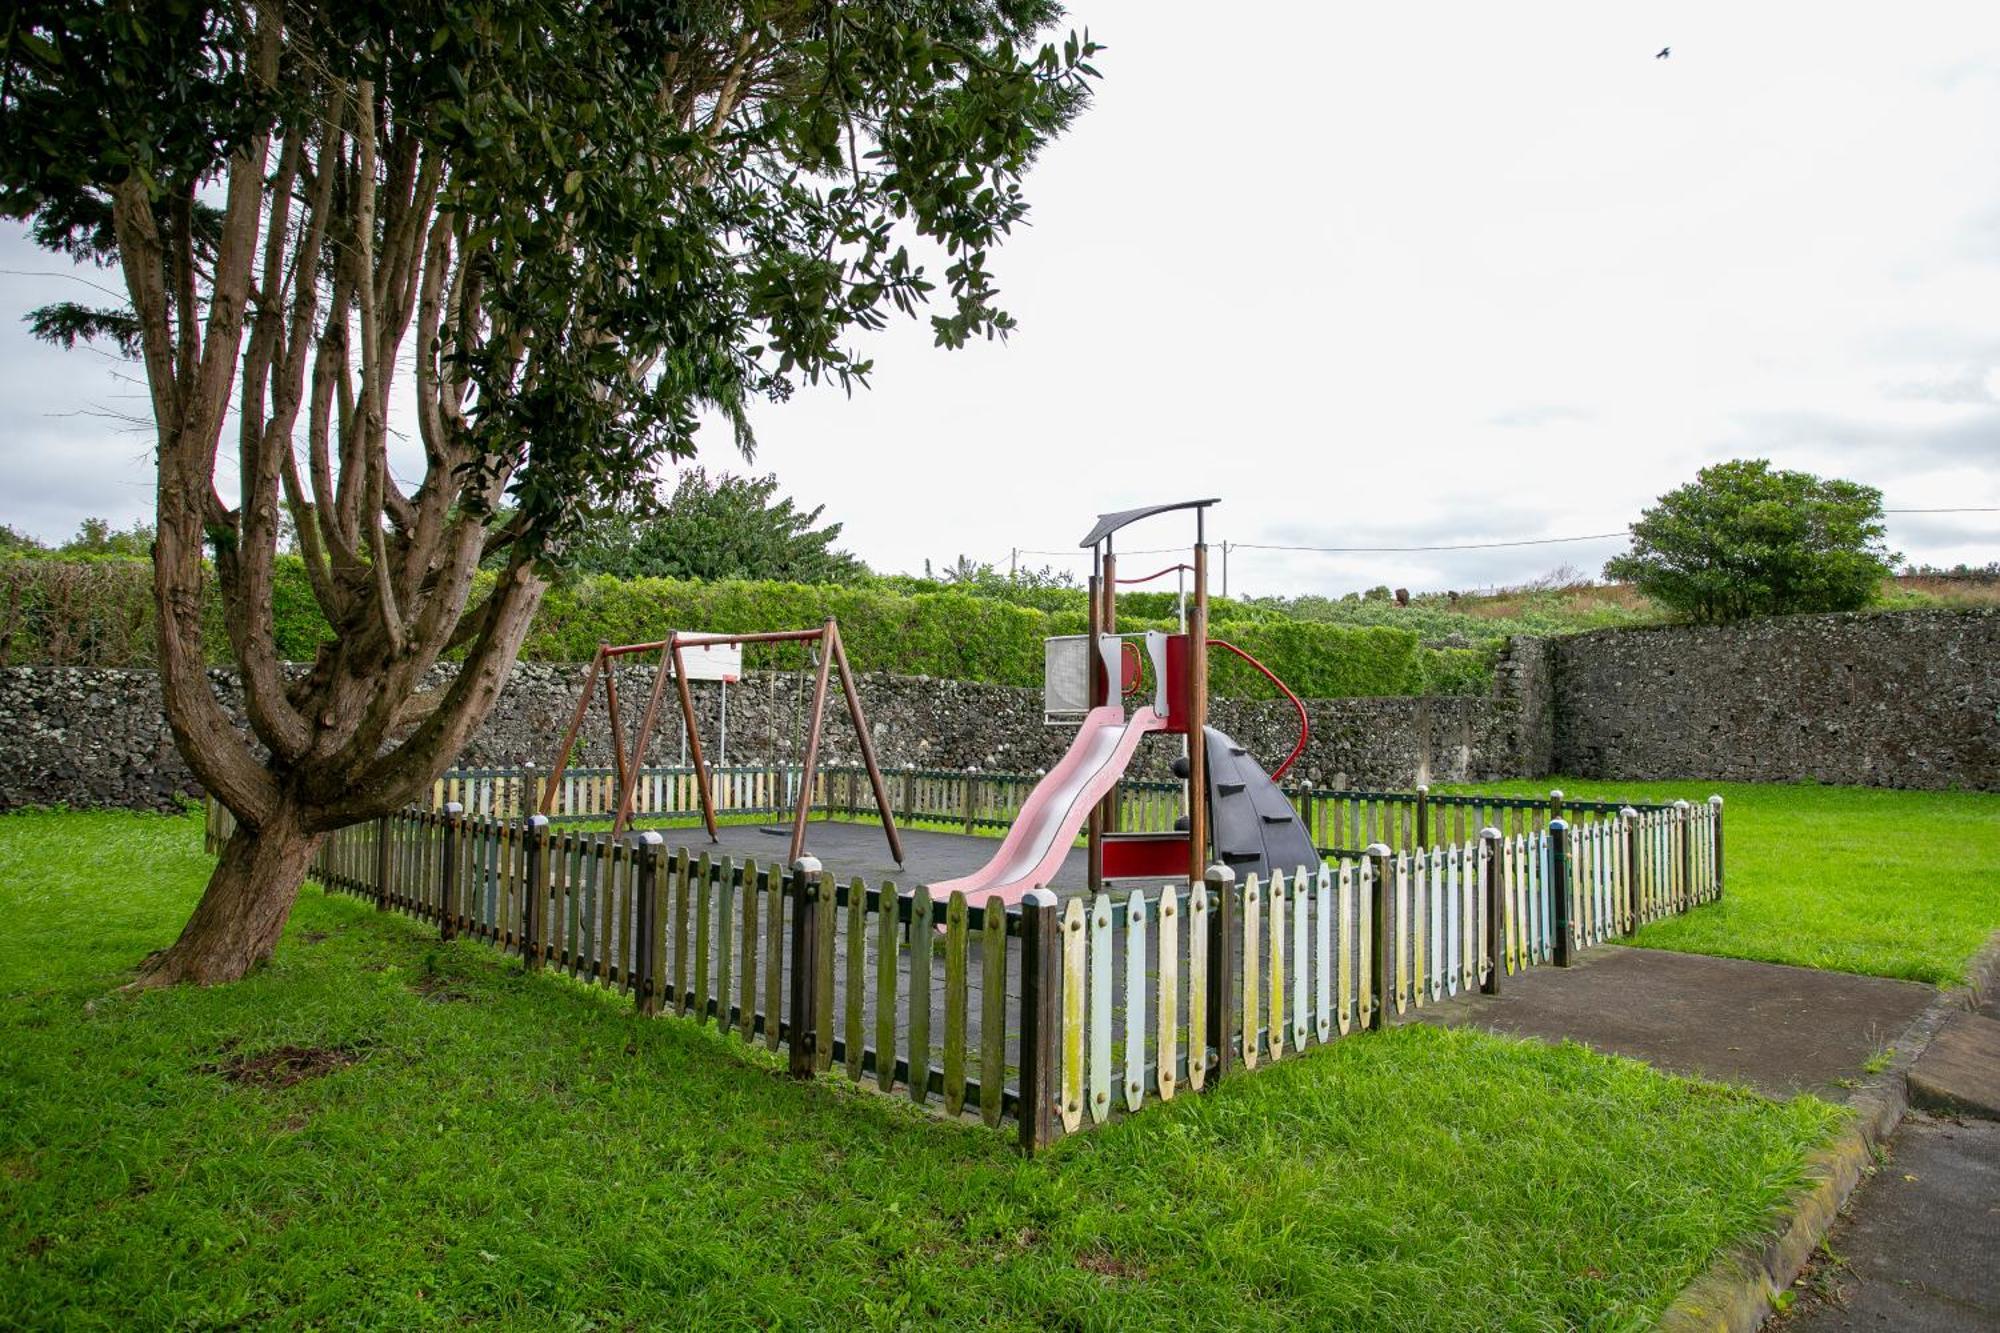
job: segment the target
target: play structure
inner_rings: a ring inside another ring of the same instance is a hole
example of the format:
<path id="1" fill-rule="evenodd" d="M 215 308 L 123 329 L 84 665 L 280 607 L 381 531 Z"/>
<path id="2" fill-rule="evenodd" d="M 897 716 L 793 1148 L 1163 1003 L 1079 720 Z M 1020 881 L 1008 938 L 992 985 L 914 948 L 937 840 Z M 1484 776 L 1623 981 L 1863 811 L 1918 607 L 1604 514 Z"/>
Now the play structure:
<path id="1" fill-rule="evenodd" d="M 690 687 L 690 655 L 720 648 L 791 643 L 811 645 L 816 679 L 806 728 L 797 801 L 790 830 L 788 864 L 803 856 L 831 674 L 835 667 L 892 857 L 901 865 L 904 851 L 835 619 L 815 629 L 742 634 L 671 634 L 663 640 L 623 645 L 600 644 L 586 672 L 578 701 L 561 740 L 539 811 L 548 816 L 601 680 L 618 796 L 612 831 L 614 838 L 626 833 L 632 818 L 635 791 L 670 674 L 675 682 L 687 748 L 696 779 L 705 826 L 712 842 L 718 838 L 714 798 Z M 652 687 L 628 755 L 619 702 L 616 667 L 623 658 L 658 653 Z"/>
<path id="2" fill-rule="evenodd" d="M 1309 833 L 1276 783 L 1302 753 L 1308 737 L 1307 711 L 1288 686 L 1242 648 L 1208 636 L 1206 509 L 1218 501 L 1207 498 L 1104 514 L 1079 545 L 1092 552 L 1086 634 L 1050 638 L 1045 645 L 1044 721 L 1078 728 L 1067 752 L 1026 798 L 998 848 L 977 870 L 928 884 L 936 900 L 962 890 L 971 901 L 1017 902 L 1033 889 L 1052 886 L 1080 833 L 1086 840 L 1087 887 L 1093 892 L 1118 879 L 1199 881 L 1216 861 L 1243 875 L 1316 866 L 1320 859 Z M 542 804 L 547 815 L 601 682 L 618 797 L 612 832 L 621 836 L 631 825 L 634 792 L 670 674 L 676 682 L 686 744 L 710 841 L 720 841 L 710 779 L 689 681 L 740 679 L 741 657 L 698 658 L 745 645 L 805 644 L 816 652 L 811 710 L 793 709 L 807 718 L 787 862 L 804 855 L 831 671 L 837 669 L 861 757 L 893 859 L 904 866 L 903 846 L 835 620 L 818 628 L 741 634 L 675 634 L 651 643 L 599 646 L 558 751 Z M 1243 745 L 1208 723 L 1209 650 L 1232 652 L 1289 698 L 1300 721 L 1297 741 L 1284 761 L 1268 775 Z M 1118 786 L 1150 738 L 1177 744 L 1171 770 L 1182 785 L 1178 826 L 1166 832 L 1119 829 Z M 1114 535 L 1141 519 L 1191 511 L 1196 525 L 1190 560 L 1130 580 L 1118 577 Z M 1187 574 L 1178 632 L 1118 633 L 1117 588 Z M 628 753 L 615 668 L 625 657 L 658 653 L 658 671 Z"/>
<path id="3" fill-rule="evenodd" d="M 1053 724 L 1075 720 L 1079 730 L 1067 753 L 1031 793 L 995 855 L 978 872 L 930 885 L 933 896 L 963 891 L 976 902 L 995 895 L 1010 903 L 1051 882 L 1080 831 L 1086 836 L 1089 889 L 1096 892 L 1109 879 L 1174 877 L 1199 882 L 1212 858 L 1242 874 L 1317 865 L 1319 857 L 1308 832 L 1276 782 L 1302 752 L 1308 735 L 1305 709 L 1289 688 L 1253 657 L 1233 645 L 1208 638 L 1206 510 L 1218 501 L 1206 498 L 1104 514 L 1079 545 L 1092 551 L 1087 635 L 1047 642 L 1044 717 Z M 1192 573 L 1192 594 L 1180 632 L 1121 635 L 1116 631 L 1118 575 L 1113 535 L 1139 520 L 1174 511 L 1192 511 L 1196 524 L 1190 566 L 1173 566 L 1130 582 L 1142 582 L 1184 569 Z M 1244 659 L 1287 696 L 1299 713 L 1300 735 L 1289 757 L 1268 775 L 1242 745 L 1208 723 L 1208 649 L 1217 646 Z M 1116 788 L 1147 737 L 1186 737 L 1186 752 L 1174 760 L 1173 772 L 1186 783 L 1182 826 L 1168 833 L 1118 830 Z"/>

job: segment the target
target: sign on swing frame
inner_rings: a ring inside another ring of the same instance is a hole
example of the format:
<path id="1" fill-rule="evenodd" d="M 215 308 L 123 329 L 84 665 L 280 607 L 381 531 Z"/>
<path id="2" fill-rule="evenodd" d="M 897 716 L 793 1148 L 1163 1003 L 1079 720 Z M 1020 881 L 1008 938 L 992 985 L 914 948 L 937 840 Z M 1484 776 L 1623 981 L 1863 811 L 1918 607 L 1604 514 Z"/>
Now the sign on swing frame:
<path id="1" fill-rule="evenodd" d="M 680 649 L 680 657 L 688 681 L 740 682 L 743 666 L 743 644 L 708 644 L 687 646 Z"/>

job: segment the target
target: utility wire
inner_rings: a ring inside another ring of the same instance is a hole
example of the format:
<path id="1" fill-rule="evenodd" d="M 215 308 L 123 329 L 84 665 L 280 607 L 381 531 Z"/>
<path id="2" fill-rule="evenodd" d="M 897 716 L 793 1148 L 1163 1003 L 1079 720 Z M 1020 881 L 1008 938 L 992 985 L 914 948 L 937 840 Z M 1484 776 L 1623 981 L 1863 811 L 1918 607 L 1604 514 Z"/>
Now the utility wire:
<path id="1" fill-rule="evenodd" d="M 1276 550 L 1327 553 L 1405 553 L 1533 546 L 1591 541 L 1627 537 L 1630 532 L 1622 530 L 1617 532 L 1570 537 L 1454 544 L 1395 546 L 1344 547 L 1236 542 L 1227 543 L 1231 550 Z"/>
<path id="2" fill-rule="evenodd" d="M 1230 550 L 1267 550 L 1346 554 L 1410 553 L 1511 548 L 1577 543 L 1629 537 L 1630 529 L 1613 532 L 1565 537 L 1468 543 L 1395 546 L 1328 546 L 1228 541 L 1221 543 Z M 1892 508 L 1881 511 L 1886 514 L 2000 513 L 2000 506 L 1977 507 Z M 1049 556 L 1081 556 L 1081 551 L 1032 550 L 1021 548 L 1017 554 Z M 1185 547 L 1124 551 L 1119 554 L 1171 554 Z"/>

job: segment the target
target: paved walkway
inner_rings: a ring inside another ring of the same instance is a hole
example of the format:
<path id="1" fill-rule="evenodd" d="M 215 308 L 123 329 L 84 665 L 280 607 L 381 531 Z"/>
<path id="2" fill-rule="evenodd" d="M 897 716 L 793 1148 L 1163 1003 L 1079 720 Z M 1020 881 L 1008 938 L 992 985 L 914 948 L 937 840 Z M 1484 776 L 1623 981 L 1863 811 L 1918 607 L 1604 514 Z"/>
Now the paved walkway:
<path id="1" fill-rule="evenodd" d="M 2000 1122 L 1992 1118 L 2000 1068 L 1992 1053 L 1993 1024 L 2000 1023 L 2000 996 L 1975 1013 L 1952 1018 L 1911 1072 L 1911 1100 L 1983 1113 L 1958 1115 L 1913 1111 L 1889 1141 L 1885 1163 L 1858 1189 L 1827 1241 L 1833 1259 L 1819 1261 L 1801 1284 L 1798 1305 L 1778 1326 L 1786 1333 L 1845 1333 L 1849 1330 L 1907 1330 L 1911 1333 L 1956 1333 L 2000 1329 Z"/>
<path id="2" fill-rule="evenodd" d="M 1848 1329 L 1903 1333 L 1970 1333 L 2000 1329 L 2000 1122 L 1966 1119 L 1958 1122 L 1913 1111 L 1890 1140 L 1886 1160 L 1858 1189 L 1826 1242 L 1835 1262 L 1818 1261 L 1797 1288 L 1800 1299 L 1789 1316 L 1772 1327 L 1787 1333 L 1843 1333 Z"/>
<path id="3" fill-rule="evenodd" d="M 1741 1083 L 1780 1098 L 1807 1091 L 1837 1101 L 1864 1076 L 1867 1063 L 1890 1046 L 1936 996 L 1934 988 L 1916 983 L 1648 949 L 1601 947 L 1580 953 L 1571 969 L 1541 968 L 1503 980 L 1500 995 L 1464 997 L 1424 1012 L 1423 1021 L 1474 1026 L 1550 1040 L 1570 1039 L 1679 1073 Z"/>

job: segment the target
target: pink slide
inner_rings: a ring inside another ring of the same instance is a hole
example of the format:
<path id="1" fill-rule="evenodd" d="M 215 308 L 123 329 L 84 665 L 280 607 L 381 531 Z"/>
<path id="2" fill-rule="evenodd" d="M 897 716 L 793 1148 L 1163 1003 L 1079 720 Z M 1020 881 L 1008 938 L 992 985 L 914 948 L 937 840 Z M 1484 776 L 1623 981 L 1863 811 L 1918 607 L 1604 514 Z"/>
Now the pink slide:
<path id="1" fill-rule="evenodd" d="M 1107 704 L 1087 713 L 1068 752 L 1031 793 L 995 855 L 984 868 L 970 875 L 929 885 L 934 901 L 959 890 L 976 906 L 995 894 L 1008 904 L 1016 903 L 1032 889 L 1046 886 L 1062 863 L 1092 809 L 1106 795 L 1126 769 L 1143 735 L 1163 728 L 1166 720 L 1150 707 L 1139 707 L 1128 723 L 1119 704 Z"/>

